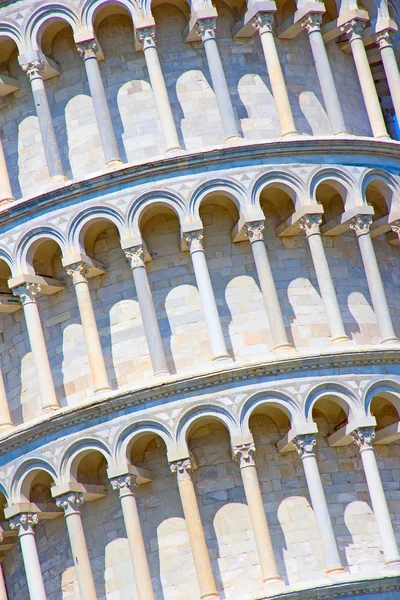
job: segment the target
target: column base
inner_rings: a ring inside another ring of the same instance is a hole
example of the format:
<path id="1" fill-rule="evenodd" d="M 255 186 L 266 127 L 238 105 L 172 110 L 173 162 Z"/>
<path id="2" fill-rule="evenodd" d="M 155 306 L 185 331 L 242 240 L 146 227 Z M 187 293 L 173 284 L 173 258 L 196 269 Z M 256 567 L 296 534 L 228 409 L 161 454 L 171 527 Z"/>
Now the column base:
<path id="1" fill-rule="evenodd" d="M 58 183 L 65 183 L 69 181 L 69 179 L 64 175 L 55 175 L 50 178 L 50 182 L 51 184 Z"/>
<path id="2" fill-rule="evenodd" d="M 293 130 L 283 133 L 282 134 L 282 138 L 293 137 L 298 137 L 301 135 L 296 131 L 298 130 Z"/>
<path id="3" fill-rule="evenodd" d="M 275 346 L 274 346 L 273 350 L 274 352 L 293 351 L 294 349 L 290 343 L 283 343 Z"/>
<path id="4" fill-rule="evenodd" d="M 352 135 L 353 134 L 349 134 L 347 131 L 343 130 L 342 131 L 338 131 L 333 133 L 334 136 L 337 137 L 347 137 Z"/>
<path id="5" fill-rule="evenodd" d="M 243 140 L 243 139 L 240 135 L 236 134 L 225 138 L 225 142 L 228 143 L 235 143 L 242 142 Z"/>
<path id="6" fill-rule="evenodd" d="M 95 389 L 94 392 L 95 395 L 99 395 L 105 392 L 107 392 L 112 391 L 112 387 L 110 385 Z"/>
<path id="7" fill-rule="evenodd" d="M 2 433 L 6 431 L 14 428 L 14 424 L 10 422 L 6 423 L 4 423 L 0 425 L 0 433 Z"/>
<path id="8" fill-rule="evenodd" d="M 343 336 L 332 337 L 330 343 L 333 344 L 345 343 L 349 343 L 351 341 L 347 335 L 343 335 Z"/>
<path id="9" fill-rule="evenodd" d="M 400 342 L 398 338 L 394 336 L 392 337 L 382 338 L 380 343 L 383 344 L 399 344 Z"/>
<path id="10" fill-rule="evenodd" d="M 375 139 L 384 140 L 386 141 L 387 140 L 391 141 L 393 139 L 388 135 L 384 135 L 380 136 L 375 136 L 374 135 Z"/>
<path id="11" fill-rule="evenodd" d="M 0 208 L 3 208 L 8 206 L 14 202 L 16 200 L 12 197 L 7 197 L 3 198 L 0 198 Z"/>
<path id="12" fill-rule="evenodd" d="M 118 158 L 119 159 L 113 159 L 106 162 L 106 165 L 107 169 L 115 169 L 121 167 L 123 164 L 122 160 Z"/>
<path id="13" fill-rule="evenodd" d="M 154 372 L 154 377 L 161 377 L 170 376 L 171 374 L 169 370 L 161 370 L 163 371 Z"/>
<path id="14" fill-rule="evenodd" d="M 398 556 L 391 559 L 389 559 L 384 562 L 385 566 L 385 568 L 384 566 L 385 571 L 400 573 L 400 556 Z"/>
<path id="15" fill-rule="evenodd" d="M 342 566 L 336 566 L 338 567 L 333 567 L 326 569 L 325 568 L 325 573 L 328 577 L 343 576 L 348 575 L 348 573 L 344 567 Z"/>
<path id="16" fill-rule="evenodd" d="M 284 581 L 278 577 L 269 577 L 271 578 L 264 579 L 262 589 L 265 595 L 274 595 L 284 590 L 286 586 Z"/>
<path id="17" fill-rule="evenodd" d="M 53 404 L 51 405 L 47 405 L 42 407 L 42 412 L 47 414 L 58 410 L 61 408 L 58 404 Z"/>
<path id="18" fill-rule="evenodd" d="M 170 155 L 174 155 L 183 151 L 182 147 L 179 145 L 177 146 L 172 146 L 168 148 L 165 150 L 165 154 L 169 156 Z"/>
<path id="19" fill-rule="evenodd" d="M 216 592 L 211 592 L 201 595 L 200 596 L 200 600 L 219 600 L 220 598 L 219 593 L 215 591 Z"/>
<path id="20" fill-rule="evenodd" d="M 232 363 L 233 361 L 232 357 L 229 355 L 222 355 L 220 356 L 214 357 L 212 363 L 215 364 L 228 363 Z"/>

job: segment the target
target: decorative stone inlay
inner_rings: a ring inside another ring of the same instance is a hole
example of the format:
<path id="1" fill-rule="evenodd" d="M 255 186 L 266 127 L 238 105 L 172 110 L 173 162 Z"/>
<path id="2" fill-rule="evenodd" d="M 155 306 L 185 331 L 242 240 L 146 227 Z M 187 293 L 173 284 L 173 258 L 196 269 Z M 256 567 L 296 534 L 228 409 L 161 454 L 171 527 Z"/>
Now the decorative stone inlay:
<path id="1" fill-rule="evenodd" d="M 322 15 L 319 13 L 313 13 L 309 14 L 301 21 L 301 25 L 307 32 L 309 34 L 316 31 L 320 31 L 320 27 L 322 20 Z"/>
<path id="2" fill-rule="evenodd" d="M 356 19 L 352 19 L 354 20 L 349 21 L 340 27 L 340 31 L 347 36 L 350 42 L 357 38 L 361 38 L 361 34 L 365 27 L 365 23 L 362 21 Z"/>
<path id="3" fill-rule="evenodd" d="M 351 436 L 355 444 L 356 444 L 360 451 L 362 451 L 373 447 L 373 441 L 375 437 L 375 427 L 361 427 L 351 432 Z"/>
<path id="4" fill-rule="evenodd" d="M 394 32 L 391 30 L 387 29 L 385 30 L 380 32 L 375 35 L 375 41 L 377 44 L 380 50 L 386 47 L 392 47 L 392 41 Z"/>
<path id="5" fill-rule="evenodd" d="M 98 45 L 94 39 L 79 43 L 76 46 L 78 52 L 84 61 L 85 60 L 91 58 L 96 58 L 96 55 L 99 50 Z"/>
<path id="6" fill-rule="evenodd" d="M 244 232 L 247 236 L 251 242 L 263 240 L 263 232 L 265 228 L 265 225 L 263 221 L 254 221 L 256 222 L 246 223 L 244 227 Z"/>
<path id="7" fill-rule="evenodd" d="M 252 19 L 252 27 L 257 30 L 260 35 L 267 32 L 271 33 L 273 30 L 273 25 L 274 17 L 273 13 L 264 12 L 260 12 Z"/>
<path id="8" fill-rule="evenodd" d="M 28 282 L 13 289 L 12 292 L 14 295 L 19 297 L 23 305 L 30 303 L 36 303 L 36 296 L 41 290 L 40 284 Z"/>
<path id="9" fill-rule="evenodd" d="M 293 439 L 293 444 L 295 448 L 299 455 L 302 459 L 308 456 L 315 456 L 315 452 L 314 450 L 316 443 L 316 439 L 315 434 L 305 434 L 297 436 Z"/>
<path id="10" fill-rule="evenodd" d="M 9 520 L 9 525 L 12 530 L 17 529 L 20 536 L 21 535 L 28 533 L 34 534 L 34 527 L 38 524 L 39 520 L 38 515 L 34 513 L 22 513 Z"/>
<path id="11" fill-rule="evenodd" d="M 138 476 L 131 474 L 127 474 L 111 479 L 110 482 L 113 490 L 119 491 L 120 496 L 126 495 L 134 492 L 134 488 L 138 486 Z"/>
<path id="12" fill-rule="evenodd" d="M 72 277 L 73 283 L 75 284 L 86 280 L 86 278 L 89 272 L 89 268 L 87 264 L 83 262 L 80 262 L 69 265 L 66 269 L 67 274 Z"/>
<path id="13" fill-rule="evenodd" d="M 136 34 L 139 41 L 145 49 L 148 47 L 155 47 L 155 26 L 148 26 L 150 27 L 145 27 L 137 30 Z"/>
<path id="14" fill-rule="evenodd" d="M 392 231 L 396 233 L 398 237 L 398 238 L 400 242 L 400 221 L 396 221 L 392 223 L 391 226 Z"/>
<path id="15" fill-rule="evenodd" d="M 199 250 L 203 250 L 203 246 L 202 242 L 203 238 L 204 237 L 202 232 L 197 231 L 195 232 L 183 233 L 183 237 L 188 246 L 190 250 L 190 252 L 198 251 Z"/>
<path id="16" fill-rule="evenodd" d="M 352 218 L 349 227 L 354 230 L 357 236 L 365 235 L 369 233 L 369 228 L 372 223 L 372 218 L 368 215 L 358 215 Z"/>
<path id="17" fill-rule="evenodd" d="M 314 215 L 306 215 L 299 220 L 299 228 L 305 231 L 307 237 L 315 234 L 319 234 L 320 232 L 319 226 L 321 225 L 322 219 L 321 215 L 316 214 Z"/>
<path id="18" fill-rule="evenodd" d="M 192 463 L 190 458 L 174 461 L 169 463 L 170 467 L 172 473 L 176 473 L 178 481 L 184 479 L 191 478 L 190 472 L 192 469 Z"/>
<path id="19" fill-rule="evenodd" d="M 63 509 L 66 516 L 74 513 L 79 512 L 80 505 L 84 502 L 82 493 L 69 492 L 56 498 L 56 506 Z"/>
<path id="20" fill-rule="evenodd" d="M 206 19 L 201 19 L 197 21 L 196 28 L 197 34 L 200 35 L 203 42 L 210 38 L 215 40 L 216 22 L 216 18 L 204 18 Z"/>
<path id="21" fill-rule="evenodd" d="M 143 246 L 137 246 L 129 249 L 124 250 L 126 258 L 130 263 L 131 268 L 145 267 L 144 258 L 144 250 Z"/>
<path id="22" fill-rule="evenodd" d="M 44 72 L 46 65 L 45 61 L 37 59 L 28 63 L 21 65 L 22 70 L 26 73 L 30 80 L 31 81 L 38 78 L 43 79 Z"/>
<path id="23" fill-rule="evenodd" d="M 233 447 L 232 449 L 234 458 L 239 464 L 239 468 L 244 468 L 250 466 L 255 466 L 255 457 L 256 451 L 255 444 L 252 442 L 249 443 L 241 444 Z"/>

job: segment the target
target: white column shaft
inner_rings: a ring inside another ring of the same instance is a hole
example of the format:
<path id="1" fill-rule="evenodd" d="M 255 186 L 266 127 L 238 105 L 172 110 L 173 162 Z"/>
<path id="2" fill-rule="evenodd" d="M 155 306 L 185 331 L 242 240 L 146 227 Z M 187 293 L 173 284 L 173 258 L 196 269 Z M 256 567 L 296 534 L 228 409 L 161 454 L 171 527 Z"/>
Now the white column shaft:
<path id="1" fill-rule="evenodd" d="M 46 595 L 36 544 L 34 531 L 24 533 L 19 537 L 20 541 L 21 550 L 27 581 L 30 600 L 46 600 Z"/>
<path id="2" fill-rule="evenodd" d="M 390 92 L 398 123 L 400 123 L 400 74 L 394 50 L 392 45 L 389 44 L 382 47 L 380 51 L 386 77 Z"/>
<path id="3" fill-rule="evenodd" d="M 0 371 L 0 431 L 13 427 L 6 392 L 3 377 L 1 369 Z"/>
<path id="4" fill-rule="evenodd" d="M 78 582 L 81 597 L 85 600 L 97 600 L 97 596 L 90 563 L 80 512 L 76 511 L 66 514 L 66 523 Z"/>
<path id="5" fill-rule="evenodd" d="M 6 589 L 3 571 L 2 563 L 0 561 L 0 600 L 8 600 L 7 590 Z"/>

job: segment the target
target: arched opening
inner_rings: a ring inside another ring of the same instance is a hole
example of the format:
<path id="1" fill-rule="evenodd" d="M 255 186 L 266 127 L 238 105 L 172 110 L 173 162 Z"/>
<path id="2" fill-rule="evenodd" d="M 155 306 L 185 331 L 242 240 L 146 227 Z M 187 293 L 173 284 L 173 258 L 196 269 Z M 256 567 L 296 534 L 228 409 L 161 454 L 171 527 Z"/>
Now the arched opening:
<path id="1" fill-rule="evenodd" d="M 384 428 L 399 422 L 400 418 L 400 397 L 392 392 L 378 392 L 373 398 L 371 402 L 370 409 L 371 414 L 375 417 L 377 423 L 376 430 L 377 431 Z"/>
<path id="2" fill-rule="evenodd" d="M 31 267 L 36 275 L 54 278 L 63 278 L 65 275 L 65 270 L 62 265 L 62 252 L 59 244 L 53 239 L 43 237 L 35 241 L 30 245 L 26 255 L 26 259 L 27 265 Z"/>
<path id="3" fill-rule="evenodd" d="M 325 180 L 319 183 L 315 193 L 316 201 L 324 207 L 324 216 L 322 214 L 323 224 L 338 218 L 344 213 L 347 196 L 347 191 L 343 185 L 337 182 Z"/>
<path id="4" fill-rule="evenodd" d="M 270 184 L 264 187 L 260 195 L 260 205 L 266 217 L 266 227 L 271 228 L 270 232 L 266 231 L 265 236 L 269 238 L 268 232 L 273 236 L 275 236 L 275 230 L 277 226 L 291 216 L 295 210 L 296 193 L 288 185 L 276 183 L 278 184 Z"/>
<path id="5" fill-rule="evenodd" d="M 374 215 L 372 215 L 373 222 L 389 214 L 392 202 L 392 192 L 388 186 L 379 180 L 371 181 L 367 186 L 365 191 L 366 203 L 374 208 Z"/>
<path id="6" fill-rule="evenodd" d="M 4 295 L 10 295 L 10 290 L 8 286 L 8 281 L 12 276 L 11 270 L 9 266 L 5 261 L 0 259 L 0 299 Z"/>
<path id="7" fill-rule="evenodd" d="M 120 235 L 117 227 L 112 221 L 102 217 L 90 219 L 84 226 L 80 234 L 80 239 L 85 252 L 88 256 L 97 260 L 106 265 L 109 261 L 108 255 L 108 251 L 118 249 L 122 255 L 120 240 Z"/>
<path id="8" fill-rule="evenodd" d="M 107 475 L 107 470 L 108 466 L 107 461 L 103 453 L 97 450 L 91 449 L 79 453 L 73 461 L 71 465 L 71 477 L 78 482 L 84 484 L 105 486 L 106 487 L 110 487 Z"/>
<path id="9" fill-rule="evenodd" d="M 328 393 L 321 396 L 314 404 L 312 410 L 312 418 L 317 423 L 318 429 L 318 434 L 319 438 L 323 439 L 341 429 L 347 425 L 350 409 L 343 399 L 337 396 L 332 393 Z"/>

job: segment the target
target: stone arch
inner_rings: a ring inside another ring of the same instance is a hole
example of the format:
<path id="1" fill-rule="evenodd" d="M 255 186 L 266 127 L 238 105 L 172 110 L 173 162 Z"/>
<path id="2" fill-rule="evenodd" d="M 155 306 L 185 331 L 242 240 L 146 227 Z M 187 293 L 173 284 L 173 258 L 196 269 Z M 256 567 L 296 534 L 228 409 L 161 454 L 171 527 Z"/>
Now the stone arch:
<path id="1" fill-rule="evenodd" d="M 59 3 L 46 3 L 46 5 L 42 6 L 30 15 L 28 17 L 24 27 L 24 36 L 29 47 L 35 50 L 41 50 L 41 42 L 44 31 L 50 25 L 56 21 L 62 21 L 71 26 L 74 33 L 77 33 L 80 27 L 80 21 L 78 16 L 69 6 Z"/>
<path id="2" fill-rule="evenodd" d="M 160 422 L 153 420 L 149 420 L 147 421 L 140 421 L 132 423 L 122 429 L 117 436 L 115 446 L 115 456 L 117 462 L 122 463 L 130 462 L 130 456 L 133 445 L 141 438 L 144 438 L 150 435 L 160 437 L 165 443 L 167 450 L 175 448 L 174 440 L 171 431 Z"/>
<path id="3" fill-rule="evenodd" d="M 19 26 L 16 22 L 9 20 L 0 21 L 0 40 L 4 39 L 8 39 L 14 42 L 18 49 L 18 52 L 21 53 L 26 49 L 26 45 L 24 40 L 22 31 L 20 30 Z"/>
<path id="4" fill-rule="evenodd" d="M 127 222 L 134 235 L 140 235 L 140 231 L 143 217 L 145 213 L 150 209 L 159 206 L 165 206 L 172 210 L 176 215 L 181 225 L 184 221 L 188 211 L 186 204 L 182 198 L 175 194 L 165 191 L 157 191 L 153 190 L 144 194 L 135 199 L 131 205 L 128 213 Z"/>
<path id="5" fill-rule="evenodd" d="M 225 196 L 234 202 L 238 210 L 239 214 L 241 214 L 246 206 L 250 205 L 250 199 L 246 191 L 241 185 L 234 181 L 226 179 L 213 179 L 200 184 L 193 192 L 189 201 L 189 210 L 190 216 L 198 220 L 200 219 L 200 206 L 205 199 L 213 195 L 220 195 Z"/>
<path id="6" fill-rule="evenodd" d="M 302 178 L 291 172 L 282 170 L 273 170 L 258 177 L 251 187 L 251 204 L 257 208 L 261 208 L 260 203 L 260 197 L 262 193 L 269 185 L 281 189 L 287 193 L 293 202 L 295 209 L 302 205 L 307 203 L 308 197 L 306 186 Z"/>
<path id="7" fill-rule="evenodd" d="M 74 442 L 65 450 L 60 460 L 59 467 L 59 471 L 60 479 L 66 482 L 77 481 L 78 467 L 83 458 L 92 452 L 100 452 L 106 460 L 108 464 L 112 461 L 112 453 L 108 444 L 98 438 L 91 437 L 87 438 L 84 438 Z"/>
<path id="8" fill-rule="evenodd" d="M 62 233 L 51 227 L 38 227 L 24 234 L 17 244 L 16 251 L 16 268 L 22 273 L 29 273 L 34 274 L 35 270 L 33 264 L 34 255 L 39 246 L 46 241 L 51 240 L 56 243 L 61 250 L 62 254 L 64 254 L 66 247 L 66 241 Z"/>
<path id="9" fill-rule="evenodd" d="M 263 405 L 278 409 L 284 412 L 288 418 L 292 427 L 296 423 L 303 420 L 300 408 L 297 402 L 288 395 L 278 391 L 273 390 L 271 391 L 265 391 L 252 394 L 247 398 L 245 400 L 240 408 L 240 414 L 239 421 L 243 433 L 250 433 L 249 424 L 250 417 L 255 410 Z"/>
<path id="10" fill-rule="evenodd" d="M 363 405 L 364 405 L 366 416 L 372 416 L 371 407 L 373 401 L 378 395 L 385 399 L 387 403 L 391 404 L 397 412 L 397 419 L 400 420 L 400 384 L 398 381 L 390 379 L 385 379 L 372 382 L 367 388 L 364 393 Z M 377 423 L 378 427 L 379 429 L 379 423 Z"/>
<path id="11" fill-rule="evenodd" d="M 8 249 L 2 248 L 0 245 L 0 262 L 3 261 L 7 266 L 13 275 L 17 274 L 16 273 L 16 268 L 15 261 L 11 255 L 7 250 Z"/>
<path id="12" fill-rule="evenodd" d="M 328 396 L 342 408 L 346 414 L 349 421 L 359 415 L 364 415 L 362 404 L 358 396 L 350 389 L 341 383 L 328 382 L 326 383 L 318 384 L 309 391 L 304 402 L 304 416 L 307 422 L 312 422 L 312 410 L 316 402 L 322 398 Z"/>
<path id="13" fill-rule="evenodd" d="M 359 187 L 354 179 L 349 173 L 344 170 L 333 167 L 324 167 L 316 170 L 310 177 L 308 185 L 309 195 L 312 200 L 317 203 L 317 189 L 321 184 L 325 184 L 335 189 L 342 199 L 345 211 L 356 205 L 363 205 L 365 204 L 361 195 Z"/>
<path id="14" fill-rule="evenodd" d="M 187 449 L 188 437 L 194 425 L 207 418 L 215 419 L 225 426 L 230 436 L 231 437 L 240 434 L 239 425 L 234 417 L 225 407 L 214 404 L 205 404 L 190 409 L 182 415 L 177 424 L 175 433 L 177 446 L 181 449 Z"/>
<path id="15" fill-rule="evenodd" d="M 133 21 L 136 18 L 140 16 L 141 9 L 139 1 L 133 0 L 111 0 L 84 0 L 81 4 L 79 13 L 82 24 L 84 28 L 91 29 L 94 27 L 95 18 L 97 13 L 107 5 L 112 4 L 121 6 L 127 10 L 131 16 Z"/>
<path id="16" fill-rule="evenodd" d="M 375 168 L 366 170 L 362 175 L 360 184 L 361 186 L 361 191 L 364 202 L 367 204 L 367 188 L 371 185 L 375 187 L 382 195 L 386 203 L 388 213 L 392 210 L 400 207 L 400 183 L 392 174 L 382 169 Z"/>
<path id="17" fill-rule="evenodd" d="M 30 488 L 33 480 L 37 473 L 41 471 L 47 473 L 56 483 L 58 480 L 57 473 L 51 463 L 41 458 L 37 457 L 38 458 L 29 458 L 19 465 L 11 477 L 10 486 L 10 499 L 11 503 L 14 503 L 22 501 L 29 501 Z"/>
<path id="18" fill-rule="evenodd" d="M 118 230 L 121 240 L 125 236 L 126 230 L 126 224 L 123 216 L 117 209 L 106 206 L 100 207 L 91 207 L 86 209 L 74 216 L 69 225 L 67 231 L 68 248 L 77 251 L 85 253 L 85 245 L 84 241 L 85 235 L 89 227 L 99 221 L 107 221 L 116 226 Z"/>

